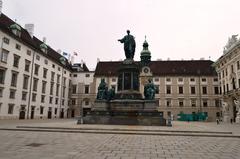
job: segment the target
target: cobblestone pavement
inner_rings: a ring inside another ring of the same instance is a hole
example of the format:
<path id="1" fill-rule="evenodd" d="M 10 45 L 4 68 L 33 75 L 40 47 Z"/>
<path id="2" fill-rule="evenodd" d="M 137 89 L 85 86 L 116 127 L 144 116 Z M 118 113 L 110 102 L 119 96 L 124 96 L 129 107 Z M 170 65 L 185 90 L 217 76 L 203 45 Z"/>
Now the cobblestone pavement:
<path id="1" fill-rule="evenodd" d="M 0 158 L 3 159 L 156 159 L 167 158 L 176 159 L 186 159 L 190 158 L 199 159 L 240 159 L 240 139 L 229 138 L 199 137 L 185 137 L 173 136 L 129 135 L 96 134 L 66 133 L 38 132 L 27 132 L 3 131 L 0 131 Z"/>

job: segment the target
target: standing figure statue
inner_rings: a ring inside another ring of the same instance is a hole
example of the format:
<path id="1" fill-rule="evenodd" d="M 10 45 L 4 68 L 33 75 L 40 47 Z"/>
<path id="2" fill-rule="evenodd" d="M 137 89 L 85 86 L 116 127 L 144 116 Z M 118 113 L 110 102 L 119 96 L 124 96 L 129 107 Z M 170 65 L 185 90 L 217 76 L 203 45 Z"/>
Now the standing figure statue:
<path id="1" fill-rule="evenodd" d="M 108 89 L 107 85 L 105 81 L 105 79 L 101 79 L 101 82 L 98 87 L 97 98 L 98 100 L 102 100 L 107 99 Z"/>
<path id="2" fill-rule="evenodd" d="M 236 111 L 238 111 L 239 116 L 240 114 L 240 101 L 238 100 L 234 100 L 234 102 L 236 106 Z"/>
<path id="3" fill-rule="evenodd" d="M 118 40 L 119 42 L 124 43 L 124 47 L 125 55 L 127 59 L 133 59 L 134 57 L 135 50 L 136 44 L 134 38 L 134 36 L 130 35 L 130 31 L 128 29 L 127 32 L 128 35 L 124 36 L 124 38 Z"/>
<path id="4" fill-rule="evenodd" d="M 223 113 L 228 113 L 229 111 L 229 107 L 227 103 L 228 102 L 222 102 L 222 109 Z"/>
<path id="5" fill-rule="evenodd" d="M 144 95 L 146 100 L 153 100 L 155 98 L 156 88 L 154 84 L 153 84 L 151 79 L 149 79 L 148 82 L 144 87 Z"/>

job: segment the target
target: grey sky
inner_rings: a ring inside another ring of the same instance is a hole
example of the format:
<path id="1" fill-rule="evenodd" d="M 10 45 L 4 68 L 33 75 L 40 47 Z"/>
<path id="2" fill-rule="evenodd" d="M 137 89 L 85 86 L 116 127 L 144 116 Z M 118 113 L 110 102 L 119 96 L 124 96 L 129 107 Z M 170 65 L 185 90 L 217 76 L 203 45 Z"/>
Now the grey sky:
<path id="1" fill-rule="evenodd" d="M 98 57 L 103 61 L 124 59 L 123 45 L 116 40 L 121 38 L 126 34 L 126 30 L 130 29 L 132 35 L 134 35 L 137 43 L 135 55 L 135 60 L 139 60 L 145 35 L 147 35 L 147 40 L 149 43 L 149 49 L 152 54 L 152 60 L 161 59 L 165 60 L 169 57 L 171 60 L 192 59 L 190 58 L 199 59 L 203 57 L 207 60 L 211 55 L 211 60 L 215 60 L 222 55 L 223 46 L 225 45 L 229 36 L 240 33 L 240 23 L 239 19 L 240 13 L 240 2 L 237 0 L 3 0 L 3 12 L 11 18 L 16 19 L 23 27 L 25 23 L 35 23 L 35 36 L 42 40 L 43 35 L 47 37 L 47 43 L 55 49 L 59 49 L 70 53 L 75 51 L 80 54 L 75 61 L 80 61 L 82 58 L 90 68 L 94 68 Z"/>

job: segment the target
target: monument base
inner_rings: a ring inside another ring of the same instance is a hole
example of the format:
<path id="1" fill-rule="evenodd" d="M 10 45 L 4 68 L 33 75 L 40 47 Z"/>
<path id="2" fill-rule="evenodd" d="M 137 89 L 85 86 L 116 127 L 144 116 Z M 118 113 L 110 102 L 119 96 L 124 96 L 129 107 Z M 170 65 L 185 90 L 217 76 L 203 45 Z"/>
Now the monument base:
<path id="1" fill-rule="evenodd" d="M 237 117 L 235 119 L 236 123 L 240 123 L 240 114 L 237 114 Z"/>
<path id="2" fill-rule="evenodd" d="M 228 114 L 224 114 L 223 118 L 223 122 L 228 123 L 230 123 L 230 115 Z"/>
<path id="3" fill-rule="evenodd" d="M 163 113 L 157 111 L 158 101 L 156 100 L 127 100 L 129 99 L 122 100 L 116 99 L 118 100 L 105 101 L 95 100 L 95 105 L 92 109 L 92 111 L 87 113 L 85 117 L 83 117 L 83 124 L 100 124 L 113 125 L 111 124 L 118 125 L 141 125 L 152 126 L 150 125 L 159 126 L 166 126 L 166 121 L 163 117 Z"/>
<path id="4" fill-rule="evenodd" d="M 166 121 L 163 117 L 163 114 L 160 112 L 119 112 L 99 111 L 92 111 L 84 117 L 83 118 L 83 123 L 86 124 L 96 124 L 115 125 L 135 125 L 154 126 L 166 126 Z"/>

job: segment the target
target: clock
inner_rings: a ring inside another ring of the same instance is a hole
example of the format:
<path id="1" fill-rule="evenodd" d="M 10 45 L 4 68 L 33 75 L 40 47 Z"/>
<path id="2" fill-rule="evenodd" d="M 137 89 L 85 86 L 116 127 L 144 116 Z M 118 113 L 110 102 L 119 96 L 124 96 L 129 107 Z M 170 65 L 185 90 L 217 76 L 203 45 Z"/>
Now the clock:
<path id="1" fill-rule="evenodd" d="M 149 71 L 149 69 L 148 68 L 144 68 L 143 72 L 144 70 L 144 73 L 148 73 Z"/>

